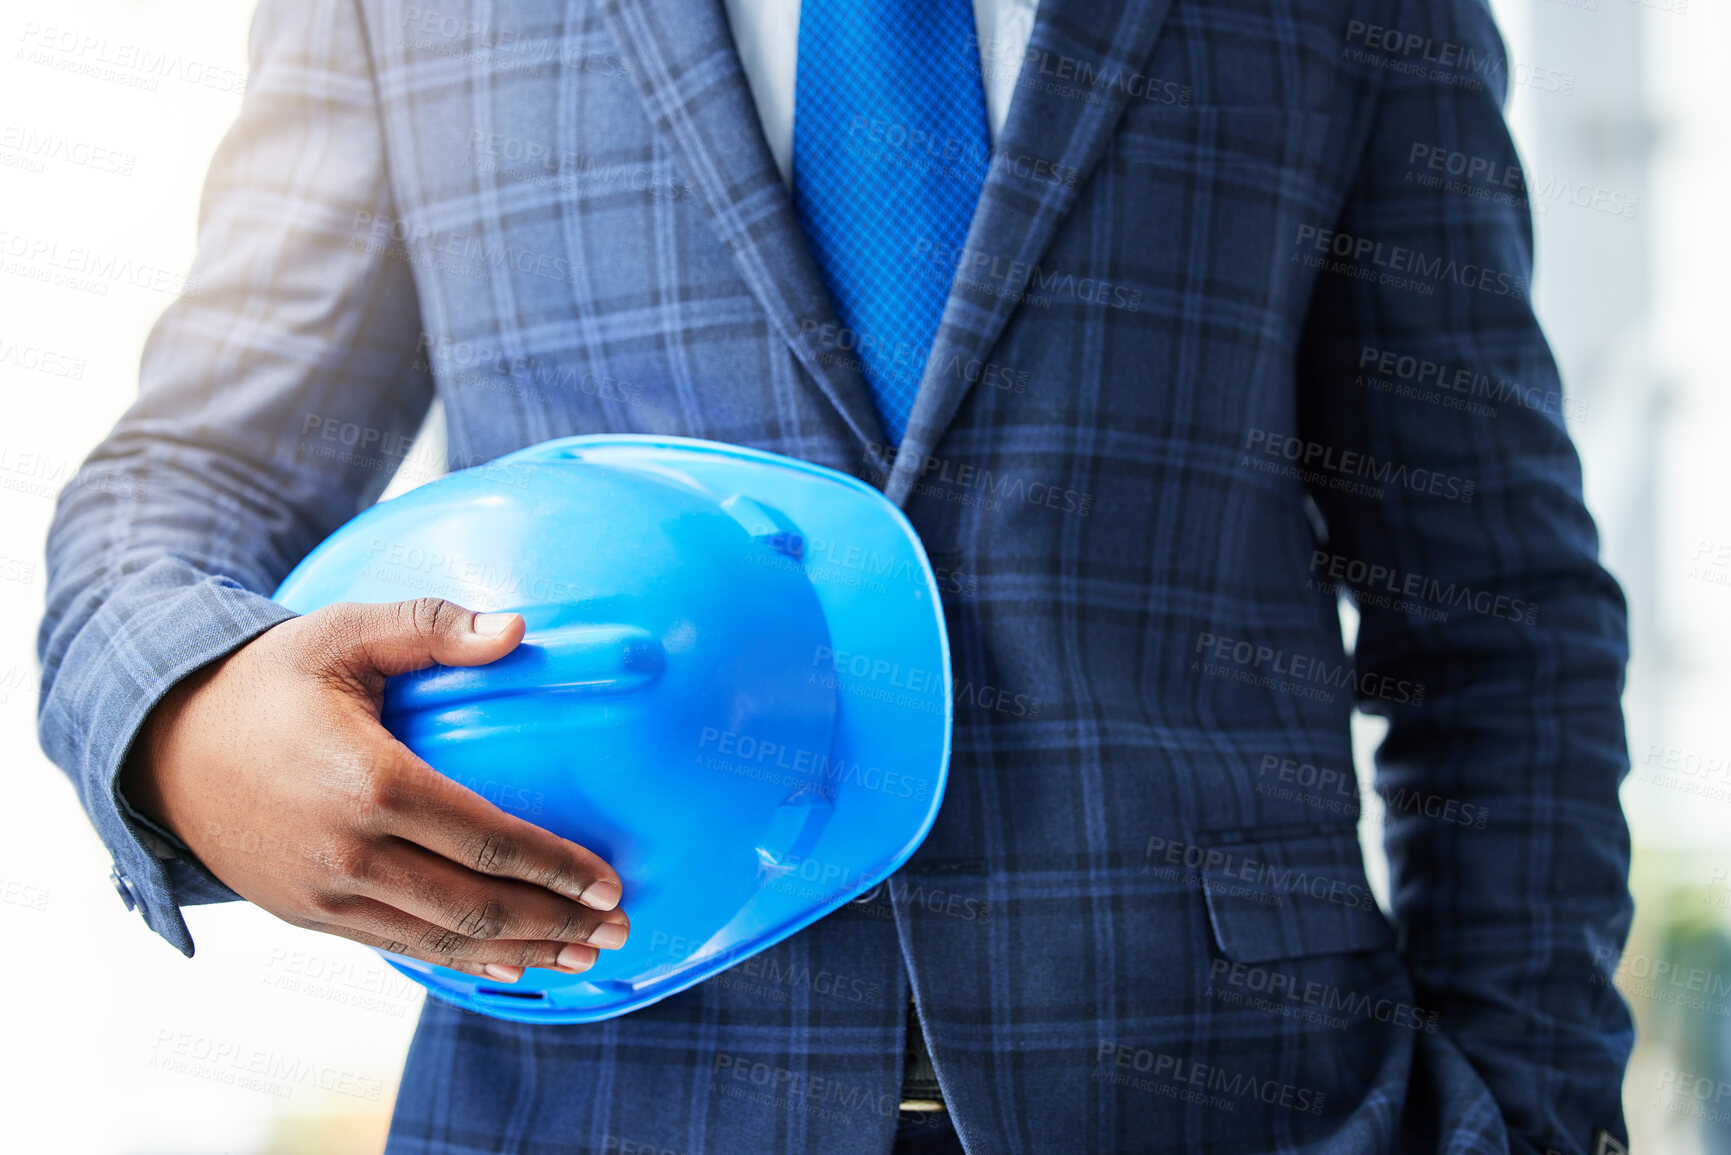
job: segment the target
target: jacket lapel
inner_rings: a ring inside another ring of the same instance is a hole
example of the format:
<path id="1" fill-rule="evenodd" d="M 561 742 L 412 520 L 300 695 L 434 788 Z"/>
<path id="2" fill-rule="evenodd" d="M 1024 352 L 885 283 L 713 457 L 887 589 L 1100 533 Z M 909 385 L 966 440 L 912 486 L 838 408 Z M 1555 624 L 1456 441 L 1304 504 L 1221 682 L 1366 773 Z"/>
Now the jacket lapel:
<path id="1" fill-rule="evenodd" d="M 669 144 L 710 221 L 769 320 L 864 446 L 880 446 L 886 440 L 867 386 L 852 357 L 820 357 L 824 350 L 814 335 L 836 316 L 760 127 L 756 110 L 720 0 L 610 0 L 602 7 L 605 18 L 636 81 L 650 119 Z"/>
<path id="2" fill-rule="evenodd" d="M 953 367 L 986 360 L 1051 239 L 1107 145 L 1132 90 L 1146 80 L 1138 75 L 1170 8 L 1170 0 L 1041 0 L 1021 75 L 966 242 L 965 258 L 989 272 L 953 285 L 910 417 L 910 424 L 884 488 L 890 500 L 903 505 L 926 460 L 942 438 L 969 388 L 968 376 Z M 1035 158 L 1076 169 L 1073 181 L 1061 182 L 1016 175 L 1016 166 L 1003 162 L 1018 157 Z M 1087 90 L 1092 99 L 1043 93 L 1030 86 L 1044 77 L 1056 86 Z M 1091 67 L 1095 83 L 1085 87 L 1076 72 Z"/>

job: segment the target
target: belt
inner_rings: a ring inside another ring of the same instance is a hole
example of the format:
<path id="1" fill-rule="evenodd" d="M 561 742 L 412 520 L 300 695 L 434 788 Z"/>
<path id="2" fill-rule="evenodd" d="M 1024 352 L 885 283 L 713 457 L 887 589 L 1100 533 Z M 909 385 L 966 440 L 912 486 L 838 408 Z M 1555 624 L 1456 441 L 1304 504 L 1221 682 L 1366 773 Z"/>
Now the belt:
<path id="1" fill-rule="evenodd" d="M 903 1078 L 899 1111 L 906 1113 L 927 1113 L 944 1112 L 946 1107 L 911 997 L 908 1008 Z"/>

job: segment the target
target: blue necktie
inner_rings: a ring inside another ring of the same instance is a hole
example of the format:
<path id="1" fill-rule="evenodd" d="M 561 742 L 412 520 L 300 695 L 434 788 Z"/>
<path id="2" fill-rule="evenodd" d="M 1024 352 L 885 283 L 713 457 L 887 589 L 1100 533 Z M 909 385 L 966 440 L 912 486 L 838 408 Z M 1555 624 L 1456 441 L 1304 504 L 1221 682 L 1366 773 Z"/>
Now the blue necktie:
<path id="1" fill-rule="evenodd" d="M 858 358 L 887 433 L 900 444 L 989 163 L 990 147 L 970 0 L 802 0 L 799 31 L 793 165 L 794 205 L 845 332 L 836 340 L 842 355 Z"/>

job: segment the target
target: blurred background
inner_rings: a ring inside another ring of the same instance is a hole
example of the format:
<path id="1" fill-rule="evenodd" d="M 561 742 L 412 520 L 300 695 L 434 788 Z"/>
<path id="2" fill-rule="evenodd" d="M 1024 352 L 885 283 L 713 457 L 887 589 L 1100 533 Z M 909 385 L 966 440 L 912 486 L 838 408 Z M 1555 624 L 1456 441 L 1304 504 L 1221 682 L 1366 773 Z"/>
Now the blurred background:
<path id="1" fill-rule="evenodd" d="M 36 746 L 34 633 L 45 587 L 41 546 L 57 491 L 134 396 L 141 343 L 192 258 L 201 174 L 242 99 L 249 5 L 232 0 L 7 0 L 0 13 L 0 630 L 0 811 L 12 819 L 0 849 L 1 988 L 0 1148 L 65 1155 L 367 1155 L 379 1152 L 422 993 L 363 948 L 292 928 L 240 903 L 188 913 L 199 955 L 189 963 L 123 908 L 107 879 L 110 864 L 65 779 Z M 1513 63 L 1509 113 L 1525 164 L 1537 235 L 1536 303 L 1561 365 L 1606 561 L 1629 595 L 1634 656 L 1626 696 L 1632 769 L 1623 793 L 1633 832 L 1637 921 L 1618 979 L 1641 1032 L 1624 1094 L 1636 1152 L 1731 1153 L 1731 1099 L 1702 1101 L 1695 1087 L 1731 1081 L 1731 476 L 1731 393 L 1724 388 L 1731 219 L 1722 204 L 1731 170 L 1731 94 L 1723 82 L 1731 12 L 1702 0 L 1496 0 Z M 430 479 L 443 452 L 437 413 L 392 491 Z M 1362 827 L 1377 884 L 1381 817 L 1369 792 Z M 1366 775 L 1381 723 L 1358 720 L 1360 775 Z"/>

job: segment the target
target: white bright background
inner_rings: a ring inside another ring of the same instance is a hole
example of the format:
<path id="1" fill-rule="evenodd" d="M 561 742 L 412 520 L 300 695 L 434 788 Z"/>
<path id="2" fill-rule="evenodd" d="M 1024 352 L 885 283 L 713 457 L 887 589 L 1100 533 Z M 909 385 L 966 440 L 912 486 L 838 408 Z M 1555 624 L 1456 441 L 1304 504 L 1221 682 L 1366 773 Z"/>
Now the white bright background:
<path id="1" fill-rule="evenodd" d="M 239 95 L 184 79 L 223 69 L 243 73 L 249 5 L 230 0 L 10 0 L 0 11 L 0 812 L 8 817 L 0 863 L 0 1149 L 61 1155 L 357 1155 L 378 1151 L 421 995 L 363 949 L 288 927 L 243 904 L 190 912 L 199 955 L 189 963 L 124 910 L 107 881 L 109 861 L 62 776 L 36 747 L 34 633 L 43 598 L 42 544 L 56 489 L 135 395 L 139 348 L 166 295 L 120 282 L 103 294 L 43 284 L 17 246 L 39 241 L 180 272 L 192 258 L 198 189 L 209 154 L 239 108 Z M 1668 751 L 1689 763 L 1731 760 L 1731 551 L 1731 484 L 1723 442 L 1731 429 L 1731 401 L 1722 386 L 1731 243 L 1723 201 L 1731 171 L 1731 101 L 1723 83 L 1731 22 L 1722 6 L 1699 0 L 1498 0 L 1496 7 L 1517 66 L 1510 111 L 1540 213 L 1536 300 L 1584 418 L 1574 422 L 1609 563 L 1630 592 L 1636 657 L 1626 701 L 1635 771 L 1624 791 L 1636 843 L 1637 926 L 1631 950 L 1660 958 L 1660 929 L 1680 901 L 1697 914 L 1713 910 L 1715 868 L 1730 864 L 1731 772 L 1656 779 Z M 1675 1024 L 1632 998 L 1644 1031 L 1625 1095 L 1637 1151 L 1708 1152 L 1731 1142 L 1731 1125 L 1692 1120 L 1663 1080 L 1677 1066 Z M 121 174 L 32 153 L 43 137 L 132 158 Z M 120 67 L 155 90 L 76 72 L 78 61 L 137 59 L 141 47 L 170 68 Z M 77 379 L 22 366 L 27 347 L 84 359 Z M 1634 219 L 1576 205 L 1582 187 L 1640 201 Z M 100 43 L 42 58 L 27 47 L 47 27 Z M 1361 725 L 1361 763 L 1378 732 Z M 1689 782 L 1719 789 L 1708 798 L 1680 787 Z"/>

